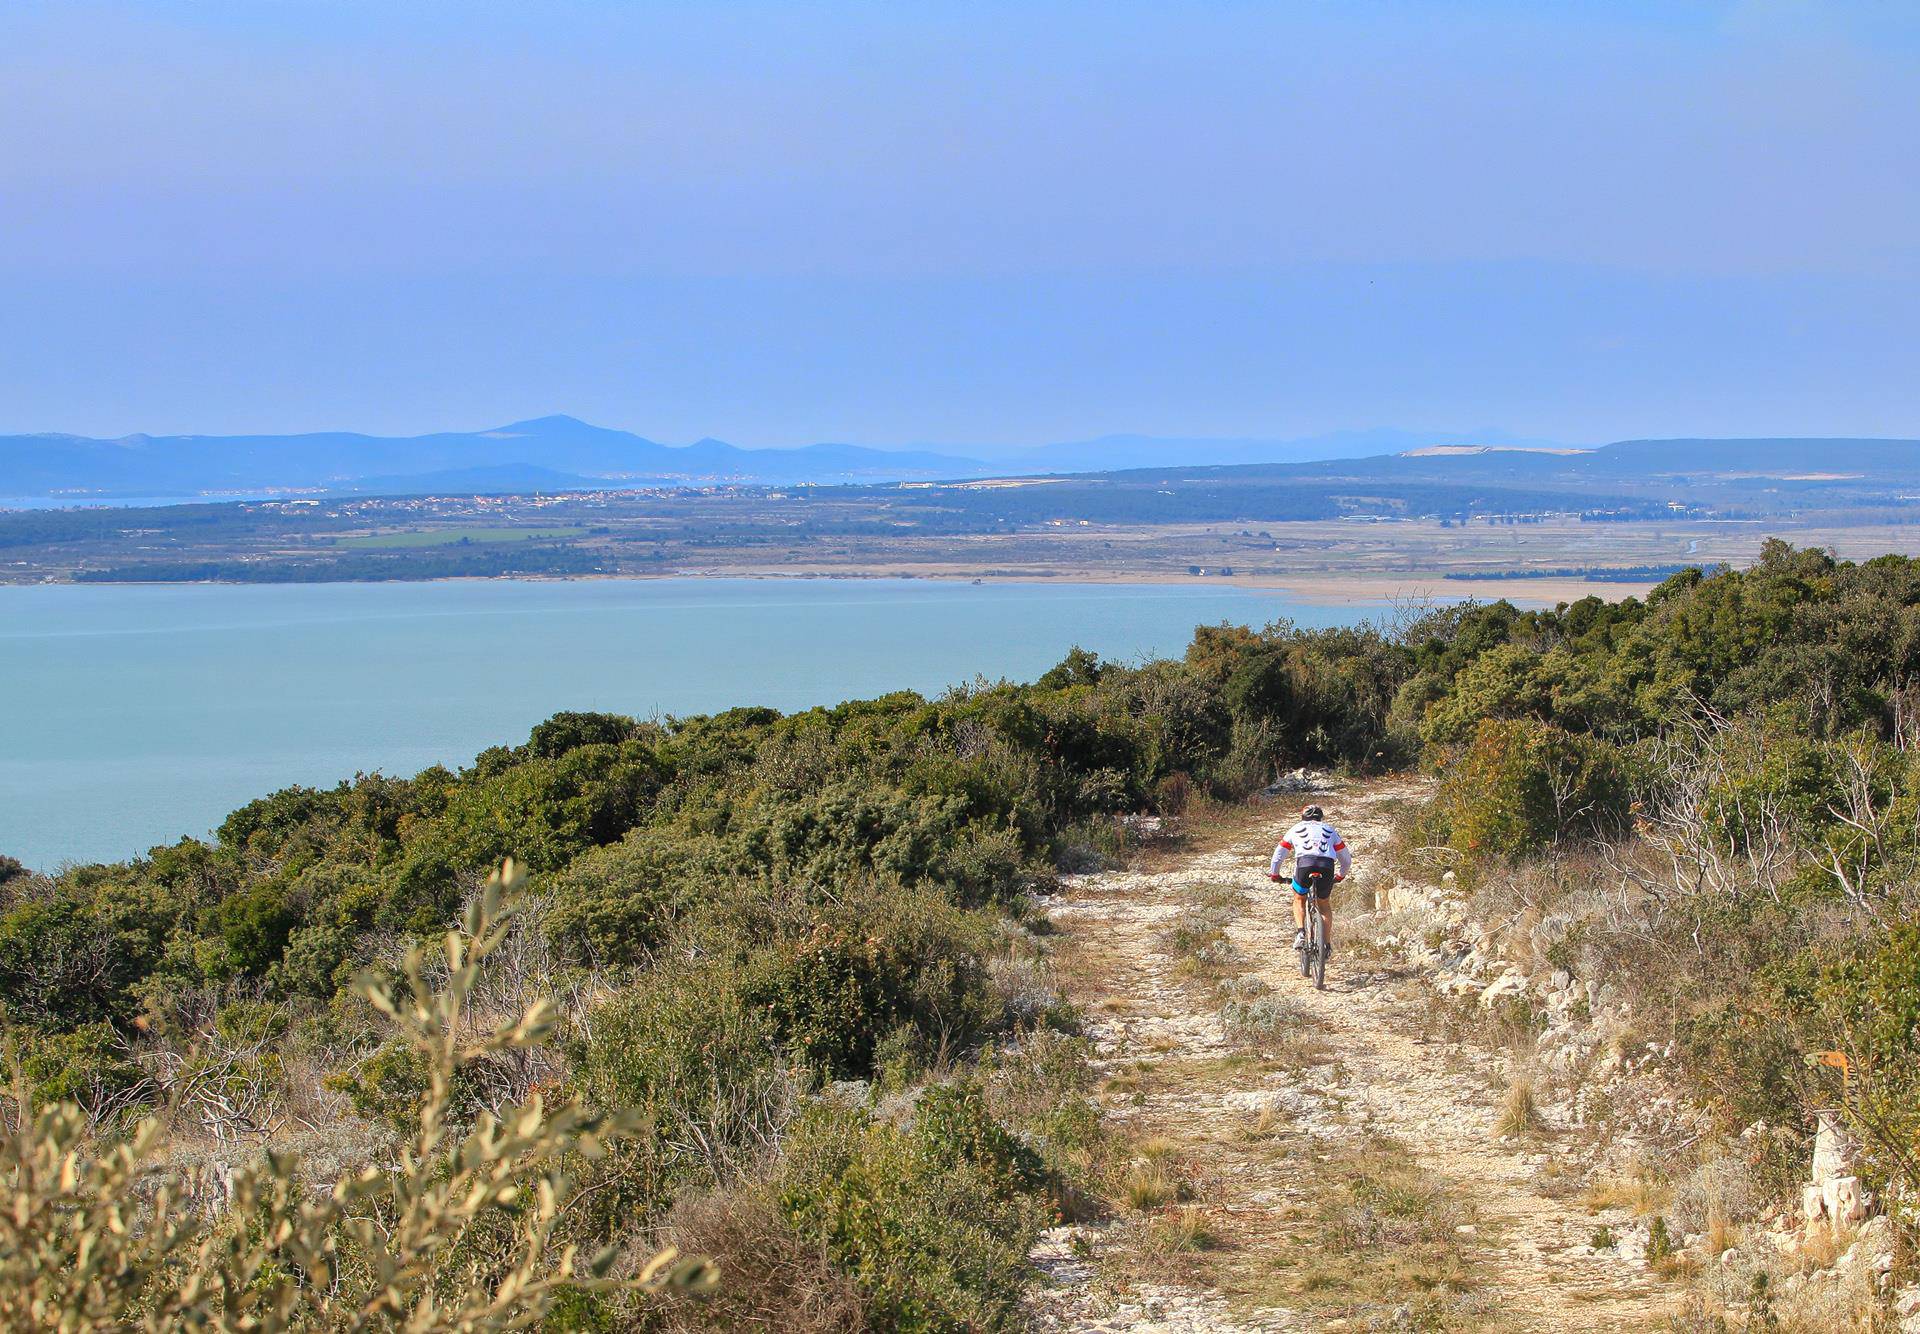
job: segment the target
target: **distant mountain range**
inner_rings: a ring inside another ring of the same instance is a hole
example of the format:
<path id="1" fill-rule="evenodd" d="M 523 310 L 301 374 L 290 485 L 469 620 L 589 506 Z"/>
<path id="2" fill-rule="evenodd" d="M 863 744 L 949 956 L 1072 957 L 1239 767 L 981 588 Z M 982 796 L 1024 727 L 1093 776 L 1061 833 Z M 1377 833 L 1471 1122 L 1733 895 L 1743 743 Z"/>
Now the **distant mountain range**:
<path id="1" fill-rule="evenodd" d="M 1557 442 L 1529 439 L 1491 430 L 1467 434 L 1376 429 L 1338 432 L 1289 440 L 1249 438 L 1181 438 L 1134 435 L 1110 435 L 1084 441 L 1049 445 L 998 456 L 1002 466 L 1036 474 L 1103 472 L 1138 468 L 1283 464 L 1389 455 L 1429 447 L 1562 448 Z"/>
<path id="2" fill-rule="evenodd" d="M 1047 486 L 1021 488 L 1017 502 L 1036 512 L 1050 504 L 1064 511 L 1089 487 L 1174 496 L 1191 514 L 1260 513 L 1250 498 L 1276 486 L 1316 497 L 1323 506 L 1357 514 L 1399 513 L 1573 512 L 1643 518 L 1670 511 L 1724 518 L 1831 517 L 1840 522 L 1901 521 L 1920 509 L 1920 440 L 1855 438 L 1637 439 L 1596 447 L 1428 445 L 1391 454 L 1286 464 L 1152 468 L 1083 475 Z"/>
<path id="3" fill-rule="evenodd" d="M 920 451 L 889 451 L 827 443 L 795 449 L 745 450 L 712 439 L 677 448 L 563 416 L 551 416 L 480 431 L 391 438 L 343 432 L 272 436 L 133 436 L 110 440 L 51 434 L 0 437 L 0 495 L 193 496 L 266 491 L 422 491 L 597 486 L 611 481 L 631 485 L 722 482 L 853 482 L 978 474 L 987 464 Z"/>
<path id="4" fill-rule="evenodd" d="M 549 416 L 486 430 L 393 438 L 343 432 L 240 436 L 131 436 L 110 440 L 60 434 L 0 436 L 0 497 L 69 498 L 77 502 L 129 497 L 180 498 L 279 492 L 410 494 L 447 491 L 473 493 L 732 483 L 829 484 L 968 479 L 1006 473 L 1079 473 L 1140 467 L 1269 464 L 1356 457 L 1424 446 L 1527 443 L 1491 431 L 1471 436 L 1393 431 L 1346 432 L 1295 440 L 1174 438 L 1122 435 L 1015 450 L 962 447 L 887 449 L 832 443 L 781 449 L 743 449 L 712 438 L 676 447 L 564 416 Z"/>
<path id="5" fill-rule="evenodd" d="M 1616 495 L 1672 494 L 1676 479 L 1696 478 L 1727 500 L 1752 505 L 1773 488 L 1844 492 L 1853 505 L 1877 492 L 1920 485 L 1920 443 L 1904 440 L 1839 439 L 1647 440 L 1587 448 L 1484 432 L 1469 435 L 1382 430 L 1345 432 L 1291 440 L 1111 436 L 1016 450 L 947 446 L 889 449 L 830 443 L 783 449 L 744 449 L 713 439 L 675 447 L 564 416 L 549 416 L 488 430 L 393 438 L 341 432 L 272 436 L 129 436 L 114 441 L 56 434 L 0 436 L 0 496 L 44 503 L 295 493 L 399 495 L 513 493 L 619 487 L 957 482 L 996 476 L 1063 475 L 1116 478 L 1141 470 L 1232 484 L 1234 478 L 1295 476 L 1328 485 L 1459 484 L 1576 491 L 1591 487 Z"/>
<path id="6" fill-rule="evenodd" d="M 1476 477 L 1491 481 L 1535 481 L 1549 478 L 1568 483 L 1589 479 L 1670 483 L 1676 478 L 1816 483 L 1902 481 L 1920 478 L 1920 439 L 1825 437 L 1724 439 L 1682 438 L 1620 441 L 1597 447 L 1497 444 L 1478 445 L 1433 443 L 1392 453 L 1323 460 L 1274 468 L 1259 464 L 1257 471 L 1345 477 Z M 1229 467 L 1192 470 L 1223 476 L 1256 469 Z M 1183 474 L 1189 469 L 1161 467 L 1147 470 Z"/>

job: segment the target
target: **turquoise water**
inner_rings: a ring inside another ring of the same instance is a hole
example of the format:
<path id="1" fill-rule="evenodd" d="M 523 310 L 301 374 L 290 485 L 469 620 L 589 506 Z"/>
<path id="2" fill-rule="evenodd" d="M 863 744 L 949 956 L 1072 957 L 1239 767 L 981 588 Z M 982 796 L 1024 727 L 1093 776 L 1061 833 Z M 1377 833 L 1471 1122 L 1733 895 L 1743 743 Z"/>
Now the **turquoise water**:
<path id="1" fill-rule="evenodd" d="M 42 870 L 70 861 L 115 860 L 214 826 L 234 807 L 286 784 L 330 784 L 364 770 L 407 774 L 433 763 L 463 764 L 489 744 L 522 741 L 533 724 L 563 708 L 685 715 L 753 703 L 788 710 L 907 688 L 930 692 L 980 676 L 1032 679 L 1078 643 L 1112 659 L 1181 652 L 1197 623 L 1262 623 L 1284 615 L 1308 626 L 1354 622 L 1379 608 L 1310 606 L 1273 593 L 1153 586 L 688 579 L 684 580 L 175 587 L 63 586 L 0 587 L 0 850 Z"/>

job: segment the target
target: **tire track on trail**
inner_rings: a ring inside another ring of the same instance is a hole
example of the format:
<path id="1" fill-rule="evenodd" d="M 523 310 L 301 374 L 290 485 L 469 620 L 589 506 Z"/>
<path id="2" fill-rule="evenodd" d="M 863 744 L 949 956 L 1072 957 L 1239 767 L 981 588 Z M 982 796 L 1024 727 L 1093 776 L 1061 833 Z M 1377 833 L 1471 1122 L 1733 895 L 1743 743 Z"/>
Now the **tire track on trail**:
<path id="1" fill-rule="evenodd" d="M 1028 1304 L 1034 1328 L 1049 1331 L 1246 1331 L 1339 1329 L 1642 1330 L 1663 1325 L 1678 1296 L 1641 1265 L 1590 1245 L 1600 1217 L 1575 1200 L 1552 1125 L 1536 1136 L 1501 1139 L 1495 1053 L 1432 1033 L 1441 997 L 1410 969 L 1346 950 L 1368 889 L 1384 903 L 1389 886 L 1416 883 L 1386 862 L 1392 808 L 1425 792 L 1417 780 L 1330 788 L 1328 813 L 1355 847 L 1356 875 L 1336 892 L 1335 948 L 1323 993 L 1298 976 L 1288 890 L 1265 880 L 1266 855 L 1294 814 L 1287 800 L 1247 817 L 1222 848 L 1181 854 L 1167 870 L 1126 870 L 1071 877 L 1048 911 L 1060 935 L 1058 970 L 1088 1020 L 1108 1123 L 1143 1152 L 1134 1172 L 1191 1198 L 1158 1200 L 1147 1186 L 1109 1222 L 1054 1228 L 1033 1253 L 1045 1277 Z M 1231 1034 L 1222 1016 L 1223 983 L 1242 1023 Z M 1269 1022 L 1265 1040 L 1248 1040 L 1246 1017 Z"/>

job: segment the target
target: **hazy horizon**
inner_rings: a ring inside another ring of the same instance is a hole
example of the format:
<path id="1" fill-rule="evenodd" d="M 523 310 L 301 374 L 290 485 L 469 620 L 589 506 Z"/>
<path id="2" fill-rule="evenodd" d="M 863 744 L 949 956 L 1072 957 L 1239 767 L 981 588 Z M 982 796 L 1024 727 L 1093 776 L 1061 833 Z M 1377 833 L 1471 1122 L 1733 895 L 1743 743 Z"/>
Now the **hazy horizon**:
<path id="1" fill-rule="evenodd" d="M 1340 428 L 1306 435 L 1259 434 L 1239 436 L 1210 436 L 1120 431 L 996 443 L 947 440 L 833 440 L 800 438 L 747 445 L 709 433 L 690 438 L 666 439 L 642 426 L 583 418 L 573 412 L 555 411 L 509 422 L 471 423 L 453 422 L 404 433 L 375 432 L 351 426 L 291 430 L 267 429 L 224 432 L 189 430 L 170 432 L 135 430 L 104 437 L 66 430 L 12 430 L 0 425 L 0 439 L 41 435 L 113 442 L 128 439 L 296 438 L 305 435 L 350 434 L 379 439 L 408 439 L 436 435 L 477 435 L 550 421 L 572 421 L 588 427 L 625 433 L 670 448 L 688 448 L 707 443 L 731 444 L 743 449 L 799 449 L 817 445 L 846 445 L 888 452 L 927 452 L 964 454 L 970 450 L 983 457 L 1008 457 L 1058 446 L 1129 442 L 1183 444 L 1308 446 L 1323 443 L 1389 442 L 1401 437 L 1459 443 L 1475 440 L 1491 444 L 1595 448 L 1613 441 L 1573 441 L 1524 437 L 1493 427 L 1470 430 L 1436 430 L 1382 425 Z"/>
<path id="2" fill-rule="evenodd" d="M 1664 436 L 1920 435 L 1920 388 L 1908 372 L 1920 303 L 1920 178 L 1903 168 L 1919 132 L 1920 14 L 1767 1 L 1700 5 L 1203 5 L 688 6 L 560 0 L 537 7 L 245 0 L 28 0 L 0 16 L 0 114 L 22 130 L 0 161 L 1 394 L 12 429 L 99 435 L 353 430 L 396 436 L 563 411 L 663 440 L 1011 446 L 1108 435 L 1293 438 L 1387 423 L 1575 441 Z"/>

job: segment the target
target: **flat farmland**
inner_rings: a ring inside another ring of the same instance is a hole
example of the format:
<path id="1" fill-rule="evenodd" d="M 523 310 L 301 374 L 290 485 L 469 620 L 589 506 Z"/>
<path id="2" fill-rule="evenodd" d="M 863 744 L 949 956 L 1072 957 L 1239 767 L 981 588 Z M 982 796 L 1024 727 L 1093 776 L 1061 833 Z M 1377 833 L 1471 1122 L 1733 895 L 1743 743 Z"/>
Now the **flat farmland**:
<path id="1" fill-rule="evenodd" d="M 586 535 L 584 528 L 488 527 L 476 526 L 405 530 L 349 536 L 337 539 L 335 545 L 348 550 L 398 550 L 468 543 L 492 543 L 571 539 Z"/>
<path id="2" fill-rule="evenodd" d="M 1643 590 L 1682 566 L 1745 565 L 1774 537 L 1858 560 L 1889 552 L 1920 554 L 1920 525 L 1888 522 L 1879 515 L 1722 517 L 1553 513 L 1512 508 L 1447 516 L 1370 513 L 1300 517 L 1267 509 L 1258 490 L 1242 498 L 1210 492 L 1204 503 L 1227 518 L 1080 518 L 1074 502 L 1029 514 L 1004 498 L 1020 492 L 981 483 L 931 494 L 915 488 L 720 488 L 653 492 L 615 491 L 524 496 L 363 498 L 0 514 L 0 582 L 341 582 L 486 577 L 915 577 L 936 579 L 1227 583 L 1287 589 L 1320 600 L 1403 595 L 1502 597 L 1549 603 L 1593 593 L 1612 598 Z M 1025 495 L 1065 491 L 1035 485 Z M 1108 498 L 1093 492 L 1092 513 Z"/>

